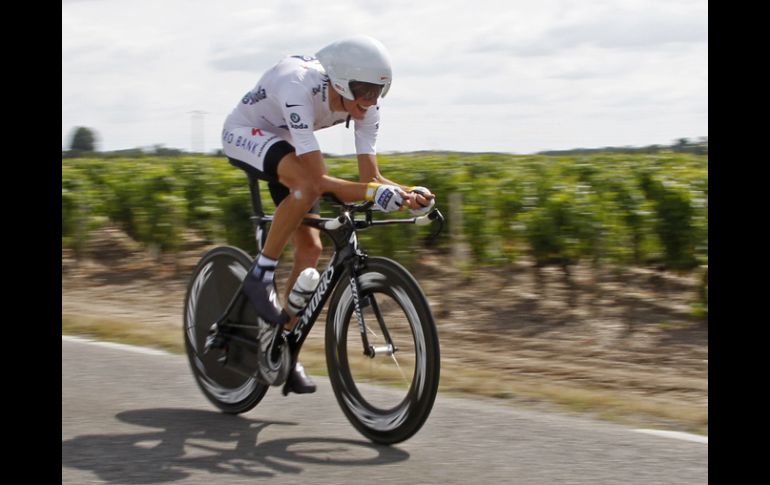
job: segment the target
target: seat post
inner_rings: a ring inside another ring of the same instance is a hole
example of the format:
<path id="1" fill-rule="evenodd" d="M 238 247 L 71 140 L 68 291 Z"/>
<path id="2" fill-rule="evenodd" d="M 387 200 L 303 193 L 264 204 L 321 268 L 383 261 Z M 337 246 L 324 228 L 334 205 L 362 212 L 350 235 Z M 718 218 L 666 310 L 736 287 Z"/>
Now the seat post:
<path id="1" fill-rule="evenodd" d="M 259 183 L 259 179 L 253 174 L 246 172 L 249 180 L 249 186 L 251 195 L 251 199 L 252 207 L 254 215 L 260 218 L 265 216 L 264 211 L 262 206 L 260 190 Z"/>
<path id="2" fill-rule="evenodd" d="M 266 221 L 264 221 L 265 214 L 262 206 L 259 182 L 259 178 L 250 172 L 246 172 L 249 180 L 249 185 L 251 196 L 251 202 L 254 215 L 251 218 L 255 232 L 255 236 L 258 252 L 262 252 L 267 238 Z"/>
<path id="3" fill-rule="evenodd" d="M 261 252 L 267 239 L 266 223 L 270 221 L 265 221 L 265 215 L 262 204 L 259 183 L 259 179 L 254 168 L 241 161 L 228 157 L 228 160 L 231 165 L 240 169 L 247 175 L 250 192 L 253 215 L 250 217 L 255 233 L 258 252 Z"/>

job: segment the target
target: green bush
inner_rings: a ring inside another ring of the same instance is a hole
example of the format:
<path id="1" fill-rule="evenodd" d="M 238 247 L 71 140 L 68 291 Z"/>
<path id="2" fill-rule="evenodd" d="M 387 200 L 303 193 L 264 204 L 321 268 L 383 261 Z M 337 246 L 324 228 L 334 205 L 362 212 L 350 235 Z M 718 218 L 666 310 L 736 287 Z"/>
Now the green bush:
<path id="1" fill-rule="evenodd" d="M 201 163 L 201 159 L 191 158 L 179 158 L 172 161 L 175 167 L 175 173 L 179 180 L 185 201 L 185 226 L 195 230 L 208 241 L 224 240 L 226 238 L 223 207 L 220 203 L 220 194 L 229 189 L 216 172 L 225 168 L 222 164 L 210 163 Z"/>
<path id="2" fill-rule="evenodd" d="M 159 246 L 161 250 L 173 250 L 179 246 L 186 216 L 186 203 L 183 190 L 171 164 L 152 164 L 139 171 L 135 175 L 129 199 L 134 209 L 132 224 L 138 240 L 149 245 Z"/>
<path id="3" fill-rule="evenodd" d="M 656 216 L 655 230 L 664 249 L 664 261 L 668 267 L 680 269 L 689 269 L 694 267 L 697 263 L 696 255 L 697 233 L 695 226 L 695 210 L 690 189 L 680 182 L 663 175 L 656 174 L 649 177 L 645 184 L 649 198 L 652 200 Z"/>
<path id="4" fill-rule="evenodd" d="M 79 258 L 92 231 L 107 221 L 103 213 L 103 206 L 100 201 L 100 195 L 97 186 L 93 184 L 84 170 L 69 166 L 62 166 L 62 246 L 73 250 Z"/>
<path id="5" fill-rule="evenodd" d="M 437 194 L 437 206 L 448 217 L 450 193 L 462 196 L 463 231 L 475 264 L 506 264 L 527 253 L 541 264 L 587 260 L 625 264 L 663 263 L 670 268 L 685 269 L 708 264 L 707 157 L 680 153 L 593 155 L 551 157 L 536 155 L 414 153 L 379 156 L 380 170 L 385 177 L 403 184 L 427 186 Z M 181 231 L 191 228 L 210 241 L 224 241 L 255 253 L 249 190 L 245 174 L 220 157 L 189 156 L 177 157 L 143 156 L 139 158 L 68 158 L 62 160 L 62 210 L 63 244 L 81 248 L 89 230 L 108 219 L 124 228 L 134 239 L 172 251 L 179 247 Z M 431 229 L 412 226 L 389 226 L 361 232 L 361 240 L 371 253 L 387 255 L 408 263 L 414 260 Z M 358 180 L 357 161 L 352 157 L 327 158 L 329 175 L 349 180 Z M 445 251 L 452 243 L 449 236 L 453 221 L 449 220 L 435 247 Z M 263 203 L 267 212 L 275 211 L 266 187 L 262 182 Z M 405 217 L 405 212 L 377 217 Z M 332 215 L 332 210 L 324 205 L 324 215 Z"/>

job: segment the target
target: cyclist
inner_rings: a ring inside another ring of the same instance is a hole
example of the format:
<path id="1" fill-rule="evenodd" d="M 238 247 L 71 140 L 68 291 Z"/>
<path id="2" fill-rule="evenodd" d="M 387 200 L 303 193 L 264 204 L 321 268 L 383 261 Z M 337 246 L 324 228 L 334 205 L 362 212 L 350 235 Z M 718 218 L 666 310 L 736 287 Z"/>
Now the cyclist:
<path id="1" fill-rule="evenodd" d="M 243 97 L 225 121 L 222 136 L 224 152 L 231 164 L 245 170 L 249 176 L 266 180 L 276 209 L 264 247 L 244 282 L 244 291 L 262 319 L 291 330 L 297 318 L 289 319 L 277 299 L 274 277 L 279 257 L 290 239 L 294 247 L 294 264 L 287 283 L 286 298 L 302 269 L 316 266 L 322 250 L 319 230 L 300 224 L 304 216 L 319 217 L 318 198 L 329 191 L 345 202 L 372 200 L 376 208 L 386 212 L 408 208 L 417 214 L 424 214 L 432 206 L 435 196 L 425 187 L 407 187 L 388 180 L 379 172 L 375 147 L 380 119 L 378 99 L 387 95 L 392 79 L 390 56 L 380 42 L 368 36 L 356 36 L 331 43 L 316 53 L 315 57 L 290 55 L 265 72 L 254 88 Z M 329 176 L 314 131 L 342 123 L 348 127 L 352 117 L 353 121 L 360 182 L 347 181 Z M 298 362 L 287 379 L 283 392 L 309 393 L 315 391 L 315 385 Z"/>

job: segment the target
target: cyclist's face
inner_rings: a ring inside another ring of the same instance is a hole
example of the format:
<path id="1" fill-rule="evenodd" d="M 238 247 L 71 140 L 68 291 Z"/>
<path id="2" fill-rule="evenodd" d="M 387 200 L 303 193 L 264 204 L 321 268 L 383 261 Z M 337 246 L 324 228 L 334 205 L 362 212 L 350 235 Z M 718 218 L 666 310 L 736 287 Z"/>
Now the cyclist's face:
<path id="1" fill-rule="evenodd" d="M 350 101 L 343 98 L 343 105 L 346 111 L 350 114 L 353 119 L 358 120 L 362 120 L 364 117 L 368 109 L 377 104 L 377 100 L 367 100 L 359 98 L 354 101 Z"/>

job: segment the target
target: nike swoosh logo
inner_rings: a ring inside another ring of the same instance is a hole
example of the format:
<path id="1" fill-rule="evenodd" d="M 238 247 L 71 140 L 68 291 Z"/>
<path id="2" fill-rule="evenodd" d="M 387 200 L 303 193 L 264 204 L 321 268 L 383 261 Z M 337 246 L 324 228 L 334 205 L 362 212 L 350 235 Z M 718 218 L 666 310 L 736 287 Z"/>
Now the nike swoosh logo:
<path id="1" fill-rule="evenodd" d="M 299 104 L 291 104 L 285 103 L 285 106 L 288 108 L 296 107 L 301 106 L 303 105 Z"/>

